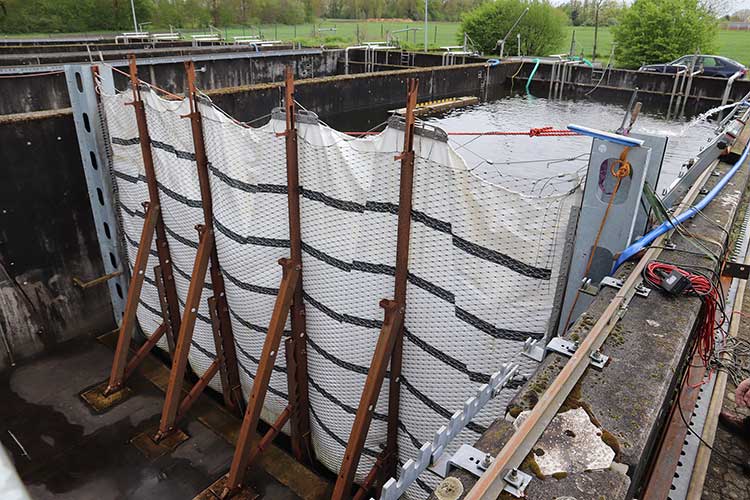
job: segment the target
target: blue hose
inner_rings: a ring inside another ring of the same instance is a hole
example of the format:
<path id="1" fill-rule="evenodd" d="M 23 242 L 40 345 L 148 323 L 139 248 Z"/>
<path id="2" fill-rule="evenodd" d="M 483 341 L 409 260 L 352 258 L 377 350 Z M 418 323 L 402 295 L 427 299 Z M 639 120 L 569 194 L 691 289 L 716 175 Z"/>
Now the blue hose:
<path id="1" fill-rule="evenodd" d="M 616 262 L 613 269 L 613 273 L 627 260 L 650 244 L 658 237 L 680 224 L 693 217 L 707 206 L 726 185 L 746 160 L 750 151 L 750 142 L 745 148 L 740 158 L 734 165 L 703 199 L 698 203 L 673 219 L 666 221 L 633 243 L 621 253 Z"/>
<path id="2" fill-rule="evenodd" d="M 540 59 L 536 57 L 535 62 L 536 63 L 527 81 L 527 83 L 525 89 L 527 94 L 530 94 L 530 89 L 529 91 L 530 84 L 540 64 Z"/>
<path id="3" fill-rule="evenodd" d="M 500 64 L 500 60 L 498 59 L 489 59 L 485 62 L 490 66 L 496 66 Z"/>

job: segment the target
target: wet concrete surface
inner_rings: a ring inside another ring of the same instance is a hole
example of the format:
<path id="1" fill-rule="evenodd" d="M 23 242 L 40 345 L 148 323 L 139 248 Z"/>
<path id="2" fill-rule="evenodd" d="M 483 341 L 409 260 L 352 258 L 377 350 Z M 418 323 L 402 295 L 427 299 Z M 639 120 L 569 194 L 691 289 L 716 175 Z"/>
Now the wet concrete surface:
<path id="1" fill-rule="evenodd" d="M 92 339 L 83 339 L 63 344 L 45 356 L 28 362 L 0 375 L 0 441 L 11 456 L 20 476 L 33 499 L 101 500 L 106 499 L 191 499 L 227 471 L 232 458 L 233 446 L 198 421 L 187 419 L 181 427 L 191 438 L 169 454 L 150 461 L 128 442 L 136 434 L 158 424 L 164 394 L 146 379 L 136 375 L 129 382 L 133 396 L 100 416 L 89 409 L 78 396 L 81 391 L 105 379 L 111 365 L 112 351 Z M 263 471 L 255 471 L 248 480 L 266 498 L 293 499 L 297 497 Z"/>

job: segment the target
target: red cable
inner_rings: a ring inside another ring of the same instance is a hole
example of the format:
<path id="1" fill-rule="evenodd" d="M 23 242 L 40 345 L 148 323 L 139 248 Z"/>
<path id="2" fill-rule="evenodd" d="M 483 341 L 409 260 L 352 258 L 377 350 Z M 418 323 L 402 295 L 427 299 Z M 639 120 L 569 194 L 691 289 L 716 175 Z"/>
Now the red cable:
<path id="1" fill-rule="evenodd" d="M 719 300 L 719 291 L 706 276 L 691 273 L 674 265 L 656 261 L 647 264 L 645 271 L 646 279 L 658 287 L 662 282 L 662 274 L 669 274 L 674 271 L 679 273 L 688 278 L 691 284 L 690 288 L 686 289 L 683 293 L 700 296 L 704 303 L 704 309 L 699 325 L 699 337 L 696 347 L 699 356 L 705 368 L 709 368 L 715 345 L 715 330 L 724 323 L 716 324 L 716 313 Z"/>
<path id="2" fill-rule="evenodd" d="M 446 132 L 450 136 L 518 136 L 541 137 L 558 137 L 577 136 L 581 134 L 570 130 L 560 129 L 553 129 L 551 126 L 539 128 L 533 128 L 528 131 L 498 131 L 476 132 Z M 382 133 L 373 131 L 365 132 L 344 132 L 345 134 L 358 136 L 369 135 L 376 135 Z"/>

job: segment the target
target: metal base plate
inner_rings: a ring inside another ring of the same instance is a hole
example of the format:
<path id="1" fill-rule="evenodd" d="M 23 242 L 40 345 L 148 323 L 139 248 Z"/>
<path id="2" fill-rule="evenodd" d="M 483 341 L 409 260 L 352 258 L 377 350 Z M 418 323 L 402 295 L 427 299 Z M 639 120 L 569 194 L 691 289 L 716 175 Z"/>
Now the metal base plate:
<path id="1" fill-rule="evenodd" d="M 221 495 L 227 483 L 228 477 L 224 475 L 203 491 L 196 496 L 195 496 L 193 500 L 216 500 L 221 498 Z M 244 486 L 241 490 L 230 496 L 231 500 L 254 500 L 260 497 L 260 495 L 248 486 Z"/>
<path id="2" fill-rule="evenodd" d="M 104 395 L 104 392 L 108 386 L 108 381 L 105 381 L 80 393 L 81 399 L 92 409 L 99 414 L 104 413 L 128 399 L 132 395 L 132 390 L 127 387 L 123 387 L 119 390 L 107 396 Z"/>
<path id="3" fill-rule="evenodd" d="M 158 442 L 154 441 L 153 436 L 157 433 L 157 428 L 151 428 L 135 436 L 130 442 L 142 453 L 149 459 L 155 459 L 159 457 L 172 452 L 181 444 L 189 439 L 188 435 L 180 429 L 175 429 L 169 433 L 162 439 Z"/>

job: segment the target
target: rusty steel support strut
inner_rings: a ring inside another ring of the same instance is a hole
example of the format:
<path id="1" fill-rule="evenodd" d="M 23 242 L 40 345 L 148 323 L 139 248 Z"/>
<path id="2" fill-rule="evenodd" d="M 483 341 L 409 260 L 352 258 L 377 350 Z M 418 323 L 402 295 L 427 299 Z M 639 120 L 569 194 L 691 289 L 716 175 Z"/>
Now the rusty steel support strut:
<path id="1" fill-rule="evenodd" d="M 199 224 L 197 228 L 199 235 L 199 243 L 194 263 L 183 315 L 181 328 L 178 337 L 163 408 L 158 431 L 153 439 L 157 443 L 175 429 L 178 411 L 187 409 L 181 406 L 181 399 L 183 384 L 188 362 L 188 356 L 191 345 L 201 297 L 213 242 L 213 231 Z M 209 375 L 210 371 L 205 374 Z"/>
<path id="2" fill-rule="evenodd" d="M 155 224 L 157 255 L 159 261 L 160 279 L 163 291 L 159 291 L 166 336 L 171 340 L 180 327 L 180 311 L 173 273 L 172 262 L 163 219 L 159 210 L 159 192 L 156 178 L 144 103 L 141 98 L 135 55 L 129 57 L 129 70 L 133 96 L 132 105 L 134 109 L 139 136 L 139 141 L 147 184 L 150 204 L 157 209 Z M 120 389 L 132 370 L 126 372 L 126 360 L 135 321 L 135 311 L 139 302 L 142 282 L 132 292 L 129 290 L 125 314 L 121 326 L 113 364 L 105 395 L 111 394 Z M 141 242 L 136 259 L 144 252 L 143 270 L 144 273 L 152 242 L 150 238 L 145 245 Z M 137 279 L 137 273 L 131 279 Z"/>
<path id="3" fill-rule="evenodd" d="M 194 65 L 192 61 L 185 62 L 188 85 L 189 114 L 182 117 L 190 119 L 204 220 L 204 224 L 195 226 L 199 234 L 199 242 L 192 273 L 182 320 L 182 326 L 178 337 L 163 409 L 158 430 L 153 439 L 158 442 L 175 430 L 177 424 L 218 371 L 221 377 L 225 402 L 230 409 L 240 411 L 242 399 L 236 352 L 223 279 L 219 265 L 213 228 L 213 214 L 208 165 L 202 127 L 202 118 L 198 109 Z M 208 300 L 216 352 L 216 358 L 183 400 L 182 391 L 194 329 L 206 276 L 210 269 L 213 296 Z"/>
<path id="4" fill-rule="evenodd" d="M 251 459 L 259 454 L 253 450 L 258 447 L 255 436 L 261 412 L 267 391 L 286 322 L 300 277 L 301 265 L 290 259 L 283 258 L 278 261 L 283 269 L 283 275 L 256 372 L 245 415 L 241 427 L 226 485 L 220 498 L 229 498 L 243 488 L 242 482 Z"/>
<path id="5" fill-rule="evenodd" d="M 287 66 L 285 76 L 285 99 L 286 127 L 285 132 L 276 135 L 285 137 L 288 196 L 288 209 L 290 240 L 290 259 L 282 259 L 278 262 L 283 266 L 283 275 L 248 404 L 226 485 L 222 493 L 222 498 L 229 498 L 240 490 L 247 469 L 278 433 L 286 421 L 291 419 L 292 450 L 297 460 L 312 462 L 312 448 L 310 438 L 305 315 L 303 299 L 302 276 L 302 253 L 299 176 L 293 70 Z M 266 435 L 258 443 L 255 434 L 286 321 L 291 313 L 292 336 L 285 342 L 289 404 Z"/>
<path id="6" fill-rule="evenodd" d="M 417 99 L 418 79 L 409 79 L 407 83 L 407 96 L 403 152 L 395 158 L 401 161 L 394 300 L 381 300 L 381 305 L 385 310 L 385 320 L 378 339 L 334 491 L 332 496 L 333 500 L 342 500 L 350 497 L 353 482 L 389 361 L 390 365 L 388 427 L 386 446 L 375 465 L 379 473 L 368 473 L 368 482 L 374 482 L 379 475 L 379 481 L 394 475 L 398 456 L 397 438 L 399 417 L 400 391 L 400 378 L 402 359 L 403 326 L 406 307 L 406 295 L 411 222 L 411 214 L 415 155 L 413 147 L 415 122 L 414 111 Z M 372 485 L 365 484 L 362 488 L 367 489 Z"/>
<path id="7" fill-rule="evenodd" d="M 221 271 L 214 235 L 212 230 L 210 258 L 210 272 L 213 294 L 213 299 L 208 305 L 214 305 L 213 311 L 218 321 L 211 322 L 214 327 L 214 336 L 216 343 L 217 359 L 224 358 L 219 368 L 221 375 L 222 382 L 226 381 L 229 387 L 224 392 L 226 405 L 231 409 L 241 414 L 244 402 L 240 384 L 239 369 L 233 332 L 226 295 L 224 279 Z M 190 120 L 195 153 L 195 157 L 200 188 L 205 227 L 213 230 L 213 207 L 209 177 L 208 160 L 205 149 L 202 122 L 202 117 L 198 109 L 197 96 L 197 90 L 195 84 L 195 69 L 193 61 L 185 61 L 188 86 L 188 95 L 190 106 L 190 112 L 188 116 Z M 220 329 L 217 333 L 215 325 Z"/>
<path id="8" fill-rule="evenodd" d="M 291 441 L 293 454 L 298 461 L 312 463 L 312 447 L 310 435 L 306 337 L 305 307 L 303 299 L 302 270 L 292 299 L 291 318 L 292 335 L 291 340 L 293 369 L 288 375 L 289 402 L 293 410 L 291 417 Z M 294 92 L 294 74 L 291 67 L 287 67 L 285 74 L 285 98 L 284 103 L 286 119 L 285 140 L 288 195 L 288 211 L 290 238 L 290 252 L 291 260 L 301 266 L 302 260 L 300 197 L 298 155 Z"/>

